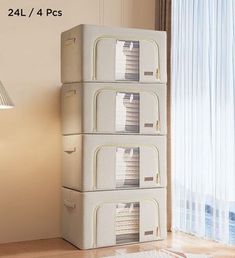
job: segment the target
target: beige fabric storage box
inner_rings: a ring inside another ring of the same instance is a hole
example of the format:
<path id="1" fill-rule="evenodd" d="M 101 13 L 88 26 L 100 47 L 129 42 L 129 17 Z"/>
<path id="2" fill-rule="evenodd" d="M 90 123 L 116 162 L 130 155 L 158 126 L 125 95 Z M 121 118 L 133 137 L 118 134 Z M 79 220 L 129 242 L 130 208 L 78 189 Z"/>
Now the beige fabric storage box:
<path id="1" fill-rule="evenodd" d="M 62 135 L 85 133 L 99 133 L 122 134 L 157 134 L 159 135 L 166 134 L 167 129 L 166 122 L 166 86 L 162 84 L 140 84 L 136 83 L 130 84 L 125 83 L 121 84 L 113 83 L 74 83 L 63 85 L 61 97 L 62 99 Z"/>
<path id="2" fill-rule="evenodd" d="M 83 193 L 65 188 L 62 188 L 62 237 L 76 246 L 81 249 L 86 249 L 130 243 L 152 241 L 166 238 L 166 192 L 165 188 L 134 190 L 113 191 L 91 192 L 85 192 Z"/>
<path id="3" fill-rule="evenodd" d="M 63 83 L 78 82 L 82 81 L 91 82 L 101 81 L 104 82 L 114 82 L 135 81 L 151 83 L 166 83 L 167 79 L 166 72 L 166 32 L 160 31 L 138 29 L 118 28 L 112 28 L 103 26 L 85 25 L 80 25 L 62 33 L 61 40 L 61 78 Z"/>
<path id="4" fill-rule="evenodd" d="M 62 182 L 63 186 L 80 191 L 112 190 L 143 188 L 166 187 L 166 136 L 146 136 L 124 135 L 70 135 L 68 136 L 63 136 L 62 172 Z"/>

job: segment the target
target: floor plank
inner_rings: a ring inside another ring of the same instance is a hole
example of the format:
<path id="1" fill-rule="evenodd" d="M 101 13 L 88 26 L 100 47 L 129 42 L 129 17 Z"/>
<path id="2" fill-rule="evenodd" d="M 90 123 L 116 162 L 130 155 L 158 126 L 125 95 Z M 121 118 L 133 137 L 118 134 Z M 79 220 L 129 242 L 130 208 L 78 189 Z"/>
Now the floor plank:
<path id="1" fill-rule="evenodd" d="M 72 245 L 60 238 L 52 239 L 31 241 L 15 243 L 5 244 L 0 245 L 0 257 L 9 258 L 7 257 L 36 258 L 98 258 L 124 253 L 129 253 L 153 250 L 158 250 L 162 248 L 172 248 L 186 252 L 198 254 L 203 253 L 212 255 L 217 258 L 235 258 L 235 246 L 233 247 L 226 246 L 215 242 L 204 240 L 182 233 L 175 234 L 169 234 L 167 240 L 161 241 L 131 245 L 102 248 L 90 250 L 79 250 Z"/>

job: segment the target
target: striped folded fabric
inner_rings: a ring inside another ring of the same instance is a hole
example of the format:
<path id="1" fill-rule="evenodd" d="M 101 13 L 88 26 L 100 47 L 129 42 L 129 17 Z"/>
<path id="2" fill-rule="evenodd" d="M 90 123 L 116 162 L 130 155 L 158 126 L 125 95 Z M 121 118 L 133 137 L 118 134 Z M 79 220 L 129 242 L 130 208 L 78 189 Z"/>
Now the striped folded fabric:
<path id="1" fill-rule="evenodd" d="M 123 132 L 130 132 L 137 133 L 139 130 L 139 94 L 137 93 L 128 93 L 118 92 L 116 96 L 116 131 Z"/>
<path id="2" fill-rule="evenodd" d="M 140 241 L 139 240 L 139 203 L 135 202 L 133 203 L 120 203 L 116 205 L 116 242 L 117 244 L 121 244 Z"/>
<path id="3" fill-rule="evenodd" d="M 130 148 L 126 147 L 127 148 L 118 147 L 116 150 L 116 186 L 117 188 L 130 187 L 138 187 L 139 183 L 139 149 L 138 147 L 134 148 Z"/>
<path id="4" fill-rule="evenodd" d="M 139 81 L 139 41 L 133 41 L 117 40 L 116 45 L 116 65 L 115 63 L 116 71 L 116 76 L 115 74 L 116 80 Z"/>

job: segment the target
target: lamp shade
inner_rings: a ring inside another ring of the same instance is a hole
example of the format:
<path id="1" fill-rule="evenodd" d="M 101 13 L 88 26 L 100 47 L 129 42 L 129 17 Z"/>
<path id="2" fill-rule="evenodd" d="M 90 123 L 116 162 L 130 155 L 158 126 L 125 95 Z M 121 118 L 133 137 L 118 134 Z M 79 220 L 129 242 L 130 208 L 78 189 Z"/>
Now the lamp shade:
<path id="1" fill-rule="evenodd" d="M 0 80 L 0 109 L 5 109 L 14 107 L 14 105 L 8 94 L 3 85 Z"/>

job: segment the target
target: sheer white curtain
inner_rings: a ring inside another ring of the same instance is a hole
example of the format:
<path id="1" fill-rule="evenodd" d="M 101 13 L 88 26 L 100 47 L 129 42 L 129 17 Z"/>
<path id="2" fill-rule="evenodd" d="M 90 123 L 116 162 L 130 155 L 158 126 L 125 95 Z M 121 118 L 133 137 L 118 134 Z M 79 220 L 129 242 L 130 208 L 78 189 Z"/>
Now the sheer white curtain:
<path id="1" fill-rule="evenodd" d="M 172 148 L 173 180 L 173 229 L 182 231 L 231 244 L 235 244 L 235 134 L 235 0 L 173 0 L 172 43 L 172 130 L 173 144 Z"/>

